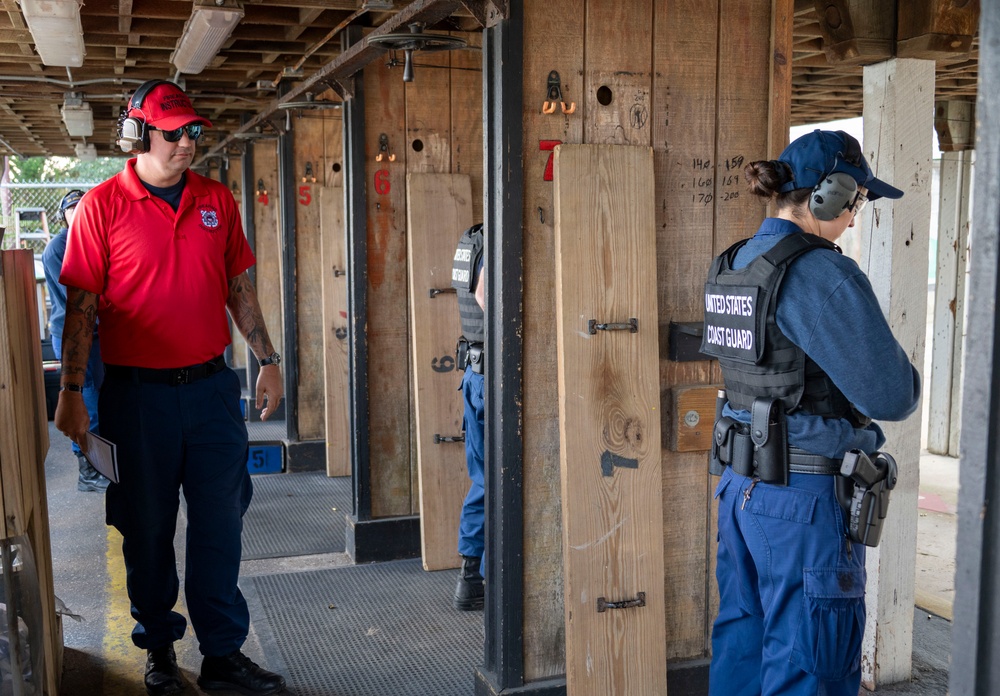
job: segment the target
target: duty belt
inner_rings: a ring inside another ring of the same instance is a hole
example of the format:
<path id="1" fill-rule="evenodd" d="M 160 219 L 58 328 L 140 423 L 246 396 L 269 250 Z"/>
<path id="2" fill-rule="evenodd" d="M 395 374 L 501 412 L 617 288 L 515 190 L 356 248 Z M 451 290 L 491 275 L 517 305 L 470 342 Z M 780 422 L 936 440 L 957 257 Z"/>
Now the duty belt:
<path id="1" fill-rule="evenodd" d="M 105 376 L 114 380 L 147 383 L 167 384 L 171 386 L 184 385 L 210 376 L 222 371 L 226 367 L 224 356 L 220 355 L 205 363 L 179 368 L 171 368 L 163 369 L 136 367 L 105 364 Z"/>
<path id="2" fill-rule="evenodd" d="M 728 418 L 723 418 L 715 426 L 715 449 L 720 463 L 731 467 L 736 474 L 751 477 L 757 474 L 757 462 L 755 458 L 755 449 L 748 425 L 736 422 Z M 818 475 L 839 475 L 842 461 L 811 453 L 796 447 L 788 446 L 788 472 Z"/>

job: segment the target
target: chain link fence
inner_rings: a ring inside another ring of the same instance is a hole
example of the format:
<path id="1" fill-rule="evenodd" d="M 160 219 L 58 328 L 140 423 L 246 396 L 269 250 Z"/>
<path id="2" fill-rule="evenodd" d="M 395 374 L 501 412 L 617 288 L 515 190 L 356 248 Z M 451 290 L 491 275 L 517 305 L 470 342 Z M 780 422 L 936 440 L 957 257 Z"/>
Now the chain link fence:
<path id="1" fill-rule="evenodd" d="M 63 225 L 59 213 L 59 202 L 68 191 L 75 189 L 86 191 L 95 186 L 100 182 L 70 182 L 50 183 L 46 182 L 14 183 L 1 182 L 0 187 L 0 226 L 6 230 L 3 235 L 2 249 L 30 248 L 36 256 L 41 254 L 49 240 L 57 234 Z"/>

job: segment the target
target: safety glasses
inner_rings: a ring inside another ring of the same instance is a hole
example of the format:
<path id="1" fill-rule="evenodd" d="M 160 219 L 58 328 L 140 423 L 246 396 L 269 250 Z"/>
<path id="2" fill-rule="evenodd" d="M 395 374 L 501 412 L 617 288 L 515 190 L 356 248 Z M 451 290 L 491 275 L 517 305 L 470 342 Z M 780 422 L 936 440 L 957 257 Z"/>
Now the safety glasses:
<path id="1" fill-rule="evenodd" d="M 866 196 L 859 190 L 850 204 L 849 204 L 847 209 L 855 216 L 859 215 L 867 204 L 868 200 Z"/>
<path id="2" fill-rule="evenodd" d="M 160 131 L 164 140 L 171 143 L 178 142 L 185 132 L 191 140 L 197 142 L 202 135 L 203 128 L 202 124 L 192 123 L 173 130 L 167 130 L 156 128 L 151 126 L 149 130 L 156 130 Z"/>

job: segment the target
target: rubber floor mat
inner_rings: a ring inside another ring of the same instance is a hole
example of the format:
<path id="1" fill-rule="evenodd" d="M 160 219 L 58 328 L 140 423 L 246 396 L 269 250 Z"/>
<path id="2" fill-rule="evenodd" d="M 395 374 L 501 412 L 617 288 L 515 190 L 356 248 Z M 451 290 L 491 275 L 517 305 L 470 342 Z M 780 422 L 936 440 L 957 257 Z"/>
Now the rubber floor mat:
<path id="1" fill-rule="evenodd" d="M 286 665 L 290 692 L 298 696 L 469 696 L 474 693 L 474 670 L 483 660 L 483 612 L 460 612 L 450 606 L 458 571 L 425 572 L 418 559 L 249 578 L 266 615 L 271 633 Z"/>
<path id="2" fill-rule="evenodd" d="M 252 477 L 254 492 L 251 504 L 243 519 L 243 560 L 251 560 L 325 553 L 344 552 L 346 517 L 351 511 L 352 482 L 349 477 L 329 478 L 322 472 L 261 475 Z"/>

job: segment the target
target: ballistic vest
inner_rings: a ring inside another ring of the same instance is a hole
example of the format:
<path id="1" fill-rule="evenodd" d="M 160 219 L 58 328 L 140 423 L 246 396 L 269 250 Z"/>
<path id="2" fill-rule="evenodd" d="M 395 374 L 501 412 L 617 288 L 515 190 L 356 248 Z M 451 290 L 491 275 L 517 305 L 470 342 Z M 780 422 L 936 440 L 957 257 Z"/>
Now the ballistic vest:
<path id="1" fill-rule="evenodd" d="M 471 343 L 483 343 L 485 339 L 485 315 L 475 298 L 474 285 L 484 247 L 483 224 L 477 224 L 465 231 L 460 238 L 454 257 L 452 272 L 452 285 L 457 292 L 462 332 L 465 339 Z"/>
<path id="2" fill-rule="evenodd" d="M 816 248 L 839 250 L 833 243 L 811 234 L 798 233 L 787 236 L 766 253 L 759 256 L 742 269 L 734 270 L 732 265 L 738 251 L 748 240 L 739 241 L 714 260 L 705 286 L 705 314 L 702 352 L 718 359 L 725 382 L 727 398 L 734 409 L 750 410 L 756 397 L 780 399 L 787 414 L 800 408 L 808 413 L 824 417 L 853 417 L 851 404 L 826 373 L 780 330 L 776 321 L 777 294 L 788 266 L 802 254 Z"/>

